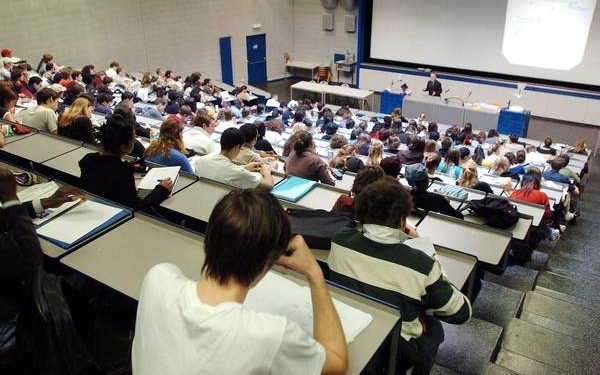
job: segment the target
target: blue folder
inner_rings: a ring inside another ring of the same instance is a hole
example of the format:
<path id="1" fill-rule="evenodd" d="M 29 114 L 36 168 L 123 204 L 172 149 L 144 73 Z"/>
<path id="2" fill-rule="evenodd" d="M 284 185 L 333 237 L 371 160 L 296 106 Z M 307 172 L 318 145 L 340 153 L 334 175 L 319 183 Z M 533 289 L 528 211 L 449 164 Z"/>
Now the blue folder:
<path id="1" fill-rule="evenodd" d="M 296 202 L 313 189 L 318 182 L 294 176 L 289 176 L 274 187 L 272 191 L 273 195 L 277 198 L 292 202 Z"/>

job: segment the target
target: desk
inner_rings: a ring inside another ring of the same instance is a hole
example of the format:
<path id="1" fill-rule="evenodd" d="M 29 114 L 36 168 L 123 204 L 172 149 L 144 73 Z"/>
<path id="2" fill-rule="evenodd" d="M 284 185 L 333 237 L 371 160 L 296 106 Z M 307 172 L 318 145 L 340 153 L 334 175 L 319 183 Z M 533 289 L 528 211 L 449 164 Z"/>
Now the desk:
<path id="1" fill-rule="evenodd" d="M 8 144 L 3 148 L 0 151 L 6 153 L 28 160 L 35 163 L 40 163 L 81 147 L 80 142 L 42 133 L 37 133 L 13 143 Z"/>
<path id="2" fill-rule="evenodd" d="M 292 205 L 313 209 L 322 209 L 328 211 L 332 208 L 334 204 L 340 195 L 349 193 L 349 192 L 326 185 L 318 184 L 309 192 L 303 197 Z M 284 207 L 293 207 L 284 201 L 280 201 Z"/>
<path id="3" fill-rule="evenodd" d="M 464 106 L 460 103 L 450 100 L 446 101 L 440 97 L 421 95 L 412 95 L 404 97 L 402 109 L 406 118 L 416 118 L 421 113 L 427 114 L 429 121 L 462 126 L 465 122 L 471 122 L 479 129 L 484 129 L 497 128 L 499 116 L 497 110 L 493 108 L 489 109 L 479 104 L 473 104 Z"/>
<path id="4" fill-rule="evenodd" d="M 159 263 L 174 263 L 191 279 L 199 279 L 204 258 L 203 247 L 203 237 L 161 222 L 143 215 L 136 215 L 136 217 L 62 259 L 62 263 L 132 298 L 137 301 L 144 277 L 150 268 Z M 399 319 L 398 311 L 330 285 L 328 288 L 333 298 L 373 315 L 373 322 L 348 346 L 349 354 L 349 374 L 359 374 Z M 306 285 L 304 279 L 293 272 L 277 267 L 276 272 L 297 283 Z M 131 246 L 132 241 L 136 241 L 136 246 Z"/>
<path id="5" fill-rule="evenodd" d="M 296 60 L 294 61 L 290 61 L 286 63 L 286 68 L 299 69 L 310 70 L 311 72 L 311 78 L 315 76 L 315 72 L 318 68 L 320 65 L 320 63 L 311 62 Z"/>
<path id="6" fill-rule="evenodd" d="M 170 210 L 207 223 L 214 207 L 221 198 L 234 188 L 232 187 L 202 178 L 196 182 L 178 192 L 161 203 L 162 207 Z"/>
<path id="7" fill-rule="evenodd" d="M 337 82 L 340 82 L 339 77 L 339 75 L 340 71 L 341 71 L 350 75 L 351 77 L 351 83 L 353 86 L 354 82 L 354 73 L 356 66 L 356 61 L 337 60 L 339 61 L 335 61 L 337 74 Z"/>
<path id="8" fill-rule="evenodd" d="M 38 133 L 30 132 L 32 133 L 20 135 L 16 135 L 16 134 L 10 137 L 5 137 L 5 142 L 6 144 L 10 144 L 17 141 L 21 140 L 34 135 Z"/>
<path id="9" fill-rule="evenodd" d="M 313 92 L 321 95 L 321 101 L 324 103 L 328 102 L 326 99 L 326 95 L 339 96 L 357 99 L 361 102 L 360 109 L 363 110 L 369 96 L 371 100 L 371 109 L 375 105 L 373 104 L 374 96 L 372 91 L 357 89 L 349 87 L 323 84 L 312 82 L 302 81 L 290 86 L 290 98 L 293 99 L 293 90 L 299 90 Z"/>
<path id="10" fill-rule="evenodd" d="M 42 163 L 45 166 L 70 175 L 77 178 L 81 177 L 81 171 L 78 162 L 86 155 L 90 153 L 99 152 L 93 149 L 84 147 L 81 147 L 50 159 Z"/>
<path id="11" fill-rule="evenodd" d="M 435 245 L 474 256 L 481 262 L 496 266 L 500 264 L 503 259 L 506 260 L 505 256 L 512 238 L 510 232 L 495 229 L 487 226 L 483 226 L 461 220 L 430 212 L 421 222 L 417 228 L 418 233 L 423 236 L 427 236 L 431 238 Z"/>

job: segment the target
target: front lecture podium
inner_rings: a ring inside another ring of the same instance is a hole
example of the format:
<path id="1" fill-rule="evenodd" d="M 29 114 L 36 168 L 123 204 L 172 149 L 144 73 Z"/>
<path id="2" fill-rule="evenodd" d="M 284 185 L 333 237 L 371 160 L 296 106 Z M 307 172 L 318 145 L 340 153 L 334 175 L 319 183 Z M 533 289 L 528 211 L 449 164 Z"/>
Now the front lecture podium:
<path id="1" fill-rule="evenodd" d="M 380 101 L 380 112 L 387 114 L 392 113 L 394 109 L 398 108 L 402 108 L 402 106 L 405 95 L 403 92 L 394 92 L 390 90 L 385 90 L 381 92 Z"/>

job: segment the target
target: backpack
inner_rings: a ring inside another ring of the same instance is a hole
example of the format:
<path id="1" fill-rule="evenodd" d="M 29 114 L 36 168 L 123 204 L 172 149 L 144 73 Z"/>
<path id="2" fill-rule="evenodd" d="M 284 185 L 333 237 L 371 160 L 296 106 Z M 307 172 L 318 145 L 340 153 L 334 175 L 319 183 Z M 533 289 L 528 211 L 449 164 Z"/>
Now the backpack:
<path id="1" fill-rule="evenodd" d="M 291 224 L 291 229 L 292 233 L 302 235 L 309 248 L 330 250 L 331 246 L 331 241 L 338 230 L 342 228 L 356 228 L 356 223 L 351 217 L 346 214 L 338 213 L 333 213 L 323 210 L 316 210 L 294 209 L 288 208 L 286 211 Z"/>
<path id="2" fill-rule="evenodd" d="M 40 266 L 34 273 L 30 281 L 24 285 L 25 295 L 20 306 L 17 327 L 17 347 L 22 374 L 69 375 L 99 375 L 103 373 L 98 364 L 94 361 L 77 333 L 71 314 L 69 306 L 64 296 L 61 284 L 61 277 L 45 272 Z"/>
<path id="3" fill-rule="evenodd" d="M 515 205 L 511 204 L 508 200 L 494 197 L 487 197 L 477 200 L 471 200 L 467 206 L 461 210 L 469 209 L 471 212 L 484 219 L 486 224 L 490 226 L 505 230 L 511 228 L 518 222 L 520 215 Z"/>

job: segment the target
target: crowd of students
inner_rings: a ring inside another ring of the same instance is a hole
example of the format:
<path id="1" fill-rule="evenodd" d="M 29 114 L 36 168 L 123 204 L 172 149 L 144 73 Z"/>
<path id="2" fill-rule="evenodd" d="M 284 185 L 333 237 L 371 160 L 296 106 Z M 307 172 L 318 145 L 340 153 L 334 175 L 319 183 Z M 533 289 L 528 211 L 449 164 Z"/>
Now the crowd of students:
<path id="1" fill-rule="evenodd" d="M 470 301 L 444 277 L 438 261 L 403 243 L 419 233 L 405 222 L 413 207 L 462 218 L 443 196 L 427 191 L 431 180 L 443 175 L 457 181 L 457 185 L 491 192 L 490 186 L 478 179 L 478 166 L 489 166 L 491 174 L 520 180 L 520 186 L 511 193 L 515 199 L 546 205 L 547 237 L 555 237 L 562 221 L 576 217 L 575 199 L 565 202 L 566 214 L 554 221 L 547 196 L 540 191 L 541 179 L 566 183 L 574 199 L 582 188 L 580 177 L 568 169 L 569 155 L 554 152 L 550 138 L 537 149 L 522 145 L 513 134 L 507 143 L 494 131 L 474 133 L 471 123 L 441 131 L 435 122 L 427 122 L 425 114 L 407 122 L 399 108 L 388 116 L 362 121 L 345 105 L 335 112 L 322 103 L 270 100 L 266 105 L 250 103 L 247 87 L 241 86 L 234 97 L 223 94 L 197 71 L 184 79 L 170 71 L 144 74 L 140 81 L 134 80 L 114 61 L 105 72 L 87 64 L 80 72 L 54 64 L 52 56 L 44 55 L 35 73 L 28 65 L 17 75 L 7 63 L 11 78 L 0 84 L 0 116 L 9 121 L 17 120 L 28 126 L 101 146 L 102 151 L 88 154 L 80 162 L 80 188 L 127 206 L 150 212 L 169 196 L 174 182 L 166 178 L 141 200 L 134 183 L 134 167 L 121 159 L 130 154 L 161 165 L 179 165 L 183 171 L 239 188 L 222 199 L 215 207 L 206 228 L 205 247 L 206 259 L 200 281 L 187 280 L 174 265 L 157 265 L 147 275 L 141 292 L 133 351 L 133 373 L 251 372 L 286 373 L 342 373 L 347 366 L 347 350 L 341 327 L 323 281 L 323 274 L 301 237 L 292 237 L 287 216 L 268 190 L 274 186 L 272 170 L 277 168 L 277 157 L 285 158 L 284 173 L 334 185 L 331 168 L 357 172 L 350 195 L 341 195 L 331 211 L 349 214 L 362 224 L 362 229 L 341 231 L 333 240 L 329 263 L 334 281 L 400 307 L 403 338 L 410 348 L 403 353 L 403 367 L 415 367 L 415 373 L 428 373 L 444 334 L 439 319 L 458 325 L 471 317 Z M 275 262 L 304 273 L 311 289 L 315 322 L 314 339 L 286 319 L 255 313 L 243 307 L 244 298 Z M 144 147 L 137 138 L 149 138 L 153 130 L 136 123 L 136 113 L 162 120 L 159 136 Z M 2 196 L 4 234 L 14 230 L 7 226 L 8 208 L 16 204 L 9 176 L 0 176 L 10 191 Z M 36 97 L 37 105 L 15 113 L 18 98 Z M 315 142 L 328 142 L 332 153 L 326 161 L 316 152 Z M 3 234 L 2 257 L 19 250 Z M 93 111 L 104 113 L 107 122 L 97 127 L 91 115 Z M 572 152 L 586 152 L 580 141 Z M 112 108 L 113 97 L 120 95 L 121 102 Z M 25 271 L 10 280 L 17 281 L 28 275 Z M 4 126 L 0 141 L 11 134 Z M 212 137 L 215 131 L 221 132 L 218 144 Z M 411 189 L 398 182 L 404 176 Z M 39 243 L 33 251 L 41 254 Z M 228 228 L 237 228 L 233 237 Z M 234 353 L 237 361 L 228 361 Z"/>

